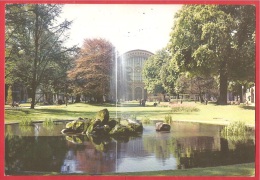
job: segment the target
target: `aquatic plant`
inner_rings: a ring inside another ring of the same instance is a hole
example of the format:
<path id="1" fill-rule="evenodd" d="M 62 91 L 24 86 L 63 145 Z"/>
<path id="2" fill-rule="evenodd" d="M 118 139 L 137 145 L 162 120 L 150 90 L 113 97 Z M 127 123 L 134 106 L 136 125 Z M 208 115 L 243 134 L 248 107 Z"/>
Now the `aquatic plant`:
<path id="1" fill-rule="evenodd" d="M 43 127 L 47 129 L 48 130 L 53 130 L 54 128 L 54 124 L 55 124 L 53 120 L 50 118 L 48 119 L 46 118 L 43 123 Z"/>
<path id="2" fill-rule="evenodd" d="M 32 120 L 29 118 L 22 118 L 22 119 L 19 123 L 19 125 L 24 126 L 32 126 L 33 124 Z"/>
<path id="3" fill-rule="evenodd" d="M 170 124 L 172 123 L 172 116 L 168 114 L 169 115 L 166 115 L 164 119 L 165 123 Z"/>
<path id="4" fill-rule="evenodd" d="M 130 119 L 133 120 L 137 120 L 137 116 L 134 114 L 130 116 Z"/>
<path id="5" fill-rule="evenodd" d="M 53 126 L 54 125 L 54 121 L 50 118 L 48 119 L 46 118 L 43 123 L 43 126 Z"/>
<path id="6" fill-rule="evenodd" d="M 240 143 L 244 143 L 248 141 L 253 139 L 251 133 L 251 129 L 248 127 L 247 127 L 245 123 L 240 121 L 235 121 L 224 127 L 221 131 L 221 136 L 229 141 L 234 144 Z"/>
<path id="7" fill-rule="evenodd" d="M 238 135 L 242 135 L 246 134 L 249 130 L 249 129 L 245 124 L 245 122 L 238 121 L 234 121 L 236 122 L 233 122 L 226 126 L 222 129 L 221 133 L 223 136 Z"/>
<path id="8" fill-rule="evenodd" d="M 145 117 L 142 118 L 141 122 L 145 124 L 147 124 L 151 123 L 150 117 L 149 119 L 146 115 Z"/>

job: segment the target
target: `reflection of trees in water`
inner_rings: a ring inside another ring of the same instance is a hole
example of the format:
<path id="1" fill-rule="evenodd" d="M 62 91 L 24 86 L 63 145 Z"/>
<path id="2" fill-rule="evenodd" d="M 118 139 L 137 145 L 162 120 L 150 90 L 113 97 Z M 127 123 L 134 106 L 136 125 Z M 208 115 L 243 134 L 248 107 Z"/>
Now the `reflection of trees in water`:
<path id="1" fill-rule="evenodd" d="M 254 141 L 248 136 L 246 141 L 240 142 L 242 141 L 230 141 L 219 136 L 215 137 L 201 136 L 195 137 L 188 137 L 176 138 L 172 137 L 170 138 L 154 139 L 154 137 L 144 137 L 143 140 L 144 144 L 144 148 L 150 153 L 154 153 L 157 158 L 163 160 L 169 158 L 172 154 L 177 160 L 178 168 L 206 167 L 222 165 L 235 164 L 243 163 L 254 162 L 255 154 L 255 149 Z M 241 136 L 236 138 L 241 139 Z"/>
<path id="2" fill-rule="evenodd" d="M 143 137 L 143 144 L 145 150 L 149 153 L 154 153 L 156 158 L 164 160 L 167 159 L 169 159 L 171 155 L 172 154 L 174 153 L 174 149 L 175 141 L 173 138 L 161 139 L 156 139 L 153 137 L 149 137 Z"/>
<path id="3" fill-rule="evenodd" d="M 65 142 L 64 137 L 45 137 L 37 138 L 33 137 L 5 136 L 5 160 L 6 174 L 19 173 L 19 171 L 23 171 L 46 172 L 59 172 L 63 159 L 67 150 L 67 147 Z"/>
<path id="4" fill-rule="evenodd" d="M 70 156 L 73 155 L 73 159 L 77 164 L 75 170 L 75 171 L 86 172 L 90 173 L 91 174 L 98 174 L 104 172 L 111 172 L 115 171 L 116 152 L 116 148 L 115 143 L 110 140 L 112 139 L 107 139 L 107 137 L 101 138 L 97 138 L 84 135 L 86 136 L 79 136 L 77 137 L 82 139 L 82 143 L 78 144 L 72 143 L 68 143 L 70 151 Z M 70 159 L 66 156 L 63 166 L 67 164 L 71 163 Z"/>

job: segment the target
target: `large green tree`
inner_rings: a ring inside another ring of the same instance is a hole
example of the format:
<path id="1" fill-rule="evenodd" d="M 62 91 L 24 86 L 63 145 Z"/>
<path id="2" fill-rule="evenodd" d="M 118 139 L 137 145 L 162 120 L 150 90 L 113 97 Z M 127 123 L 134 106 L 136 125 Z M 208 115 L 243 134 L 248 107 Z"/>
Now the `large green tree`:
<path id="1" fill-rule="evenodd" d="M 227 94 L 228 82 L 232 80 L 237 80 L 247 79 L 250 81 L 254 81 L 250 73 L 254 74 L 254 69 L 255 31 L 255 7 L 250 5 L 238 6 L 208 5 L 185 5 L 177 14 L 175 18 L 175 23 L 171 34 L 171 38 L 169 47 L 173 57 L 172 62 L 177 64 L 181 72 L 189 72 L 193 75 L 214 76 L 218 76 L 219 86 L 219 95 L 218 104 L 227 104 Z M 247 19 L 251 19 L 248 22 Z M 250 11 L 250 13 L 245 13 Z"/>
<path id="2" fill-rule="evenodd" d="M 61 5 L 51 4 L 10 4 L 6 6 L 6 70 L 7 74 L 6 75 L 7 82 L 11 84 L 15 82 L 21 82 L 29 89 L 32 100 L 31 107 L 33 110 L 36 102 L 36 90 L 40 87 L 46 86 L 46 82 L 50 83 L 54 79 L 55 75 L 53 72 L 59 71 L 59 66 L 63 64 L 64 57 L 68 57 L 68 53 L 73 52 L 75 47 L 70 48 L 64 47 L 63 44 L 66 39 L 66 32 L 69 28 L 72 22 L 66 20 L 62 22 L 58 22 L 57 19 L 61 11 Z"/>
<path id="3" fill-rule="evenodd" d="M 80 51 L 79 57 L 75 61 L 75 66 L 68 72 L 68 76 L 72 83 L 71 86 L 75 94 L 79 94 L 87 96 L 93 98 L 98 102 L 103 102 L 104 97 L 109 95 L 111 90 L 110 85 L 111 84 L 114 65 L 115 59 L 115 48 L 112 43 L 104 39 L 100 38 L 95 38 L 91 39 L 85 39 L 84 43 Z"/>
<path id="4" fill-rule="evenodd" d="M 162 49 L 162 50 L 157 51 L 154 55 L 148 58 L 144 65 L 143 72 L 142 71 L 146 90 L 147 89 L 148 93 L 158 93 L 163 94 L 164 98 L 166 93 L 171 93 L 174 88 L 175 71 L 173 67 L 169 67 L 170 57 L 169 53 L 166 49 Z"/>

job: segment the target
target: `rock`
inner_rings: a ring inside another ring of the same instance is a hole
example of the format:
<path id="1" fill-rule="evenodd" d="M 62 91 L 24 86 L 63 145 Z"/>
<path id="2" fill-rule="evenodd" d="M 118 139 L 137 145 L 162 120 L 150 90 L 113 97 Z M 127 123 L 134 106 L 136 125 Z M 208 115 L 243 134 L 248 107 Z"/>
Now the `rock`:
<path id="1" fill-rule="evenodd" d="M 122 136 L 128 136 L 135 135 L 142 132 L 143 131 L 143 127 L 142 123 L 136 123 L 130 122 L 132 123 L 125 123 L 127 124 L 123 123 L 126 125 L 118 124 L 111 130 L 109 134 L 111 135 Z"/>
<path id="2" fill-rule="evenodd" d="M 122 136 L 126 135 L 125 136 L 130 134 L 131 133 L 131 129 L 128 127 L 124 125 L 118 124 L 108 133 L 111 135 L 117 135 Z"/>
<path id="3" fill-rule="evenodd" d="M 157 122 L 159 123 L 156 123 L 156 131 L 170 131 L 171 127 L 169 124 L 161 122 Z"/>
<path id="4" fill-rule="evenodd" d="M 85 123 L 83 121 L 79 120 L 75 120 L 66 124 L 66 129 L 63 129 L 61 132 L 64 134 L 74 134 L 83 132 L 85 127 Z"/>
<path id="5" fill-rule="evenodd" d="M 110 125 L 102 125 L 102 122 L 99 120 L 95 120 L 94 122 L 90 124 L 90 125 L 87 129 L 86 134 L 99 135 L 99 136 L 102 135 L 107 135 L 111 129 L 109 126 Z"/>
<path id="6" fill-rule="evenodd" d="M 100 120 L 102 124 L 102 125 L 106 125 L 108 123 L 109 119 L 109 113 L 107 109 L 102 109 L 104 110 L 99 110 L 101 111 L 97 112 L 96 116 L 96 120 Z"/>
<path id="7" fill-rule="evenodd" d="M 97 113 L 95 120 L 86 119 L 80 118 L 77 120 L 75 120 L 66 124 L 66 128 L 61 131 L 64 134 L 74 134 L 79 133 L 91 135 L 99 137 L 103 136 L 112 135 L 128 136 L 137 134 L 143 131 L 143 128 L 142 123 L 140 123 L 134 120 L 121 120 L 119 125 L 118 121 L 111 119 L 110 121 L 109 117 L 109 113 L 107 109 L 103 109 Z"/>
<path id="8" fill-rule="evenodd" d="M 83 142 L 79 137 L 75 136 L 66 136 L 66 140 L 71 142 L 75 144 L 82 144 Z"/>
<path id="9" fill-rule="evenodd" d="M 89 119 L 78 118 L 80 119 L 76 120 L 70 122 L 66 124 L 66 129 L 63 129 L 61 132 L 61 133 L 66 134 L 76 134 L 85 132 L 87 128 L 91 123 L 91 120 Z"/>

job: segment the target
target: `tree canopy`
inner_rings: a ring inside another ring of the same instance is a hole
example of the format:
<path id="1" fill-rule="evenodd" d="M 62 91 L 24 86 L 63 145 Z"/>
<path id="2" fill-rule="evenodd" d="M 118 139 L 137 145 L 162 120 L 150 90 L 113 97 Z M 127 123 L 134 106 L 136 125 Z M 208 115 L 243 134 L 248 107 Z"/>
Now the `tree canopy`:
<path id="1" fill-rule="evenodd" d="M 110 85 L 114 66 L 115 58 L 115 47 L 108 41 L 104 39 L 100 38 L 94 38 L 92 39 L 85 39 L 84 43 L 80 51 L 79 57 L 75 60 L 75 64 L 74 68 L 68 71 L 68 76 L 72 83 L 72 88 L 75 94 L 82 94 L 94 98 L 97 102 L 102 102 L 104 96 L 109 96 L 110 90 Z"/>
<path id="2" fill-rule="evenodd" d="M 142 71 L 146 90 L 147 89 L 148 93 L 159 93 L 164 95 L 167 93 L 171 93 L 174 88 L 174 81 L 176 78 L 176 71 L 173 67 L 169 67 L 170 58 L 170 54 L 169 53 L 166 49 L 162 49 L 162 50 L 157 51 L 154 55 L 147 59 L 144 65 L 143 72 Z"/>
<path id="3" fill-rule="evenodd" d="M 236 6 L 212 5 L 184 5 L 175 18 L 175 21 L 171 36 L 169 48 L 172 54 L 172 63 L 176 63 L 181 72 L 190 72 L 191 75 L 216 76 L 218 77 L 219 85 L 219 93 L 220 95 L 218 100 L 219 104 L 227 104 L 227 90 L 229 81 L 237 81 L 245 79 L 249 81 L 254 81 L 253 75 L 254 77 L 255 59 L 255 7 L 250 5 Z"/>
<path id="4" fill-rule="evenodd" d="M 68 48 L 62 45 L 66 39 L 66 32 L 69 28 L 72 22 L 66 20 L 58 23 L 57 18 L 61 12 L 61 5 L 51 4 L 10 4 L 6 6 L 6 73 L 7 83 L 11 84 L 15 82 L 20 82 L 30 90 L 32 99 L 31 106 L 32 110 L 36 102 L 36 92 L 37 88 L 45 86 L 53 85 L 55 80 L 62 78 L 60 77 L 67 78 L 62 73 L 60 67 L 68 63 L 70 53 L 74 52 L 75 47 Z"/>

